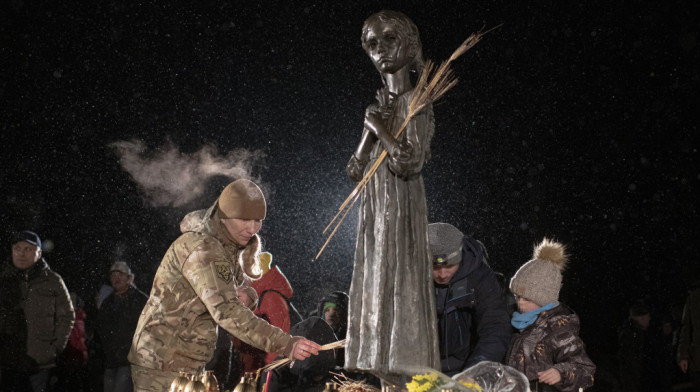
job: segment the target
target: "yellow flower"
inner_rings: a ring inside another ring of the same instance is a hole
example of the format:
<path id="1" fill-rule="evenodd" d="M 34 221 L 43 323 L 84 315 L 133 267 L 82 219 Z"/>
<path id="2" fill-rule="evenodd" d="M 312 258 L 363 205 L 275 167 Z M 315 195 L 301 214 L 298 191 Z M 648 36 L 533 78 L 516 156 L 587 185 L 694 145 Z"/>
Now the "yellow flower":
<path id="1" fill-rule="evenodd" d="M 436 373 L 423 374 L 415 375 L 410 382 L 406 384 L 407 392 L 436 392 L 440 391 L 440 387 L 444 385 L 444 381 L 440 379 Z M 478 384 L 459 381 L 461 385 L 466 387 L 473 391 L 479 392 L 483 390 Z"/>
<path id="2" fill-rule="evenodd" d="M 475 383 L 470 383 L 462 381 L 459 381 L 461 385 L 465 386 L 475 391 L 480 391 L 482 390 L 481 386 Z"/>
<path id="3" fill-rule="evenodd" d="M 428 373 L 423 375 L 415 375 L 412 379 L 412 381 L 406 384 L 408 392 L 429 392 L 438 391 L 438 387 L 444 383 L 438 378 L 437 374 L 433 373 Z"/>

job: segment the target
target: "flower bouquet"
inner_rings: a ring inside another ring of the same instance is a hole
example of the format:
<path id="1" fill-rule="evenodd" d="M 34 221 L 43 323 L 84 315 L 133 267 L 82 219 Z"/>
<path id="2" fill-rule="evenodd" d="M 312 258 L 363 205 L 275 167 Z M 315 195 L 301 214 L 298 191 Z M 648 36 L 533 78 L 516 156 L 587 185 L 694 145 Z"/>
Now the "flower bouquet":
<path id="1" fill-rule="evenodd" d="M 436 370 L 427 368 L 417 372 L 405 386 L 404 390 L 411 392 L 438 392 L 445 390 L 472 392 L 530 392 L 528 380 L 523 374 L 511 367 L 495 362 L 484 361 L 456 375 L 452 378 Z"/>
<path id="2" fill-rule="evenodd" d="M 512 367 L 499 363 L 487 361 L 483 361 L 454 376 L 453 379 L 463 382 L 469 382 L 478 384 L 482 392 L 530 392 L 529 383 L 525 375 Z"/>
<path id="3" fill-rule="evenodd" d="M 406 384 L 406 390 L 409 392 L 439 392 L 444 389 L 473 392 L 482 391 L 482 389 L 478 384 L 469 382 L 451 379 L 445 375 L 436 371 L 432 371 L 424 374 L 418 374 L 412 377 L 411 381 Z"/>

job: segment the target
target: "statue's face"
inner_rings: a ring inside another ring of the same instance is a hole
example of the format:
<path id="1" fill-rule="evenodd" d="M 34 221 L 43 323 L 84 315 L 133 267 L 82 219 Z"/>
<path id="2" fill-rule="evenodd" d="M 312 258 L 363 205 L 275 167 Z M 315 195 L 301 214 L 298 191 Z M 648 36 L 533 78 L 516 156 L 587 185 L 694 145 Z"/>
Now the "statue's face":
<path id="1" fill-rule="evenodd" d="M 407 43 L 402 40 L 396 31 L 394 25 L 390 23 L 386 23 L 379 20 L 375 20 L 369 26 L 365 38 L 367 52 L 378 71 L 385 73 L 393 74 L 405 67 L 410 63 L 409 50 Z"/>

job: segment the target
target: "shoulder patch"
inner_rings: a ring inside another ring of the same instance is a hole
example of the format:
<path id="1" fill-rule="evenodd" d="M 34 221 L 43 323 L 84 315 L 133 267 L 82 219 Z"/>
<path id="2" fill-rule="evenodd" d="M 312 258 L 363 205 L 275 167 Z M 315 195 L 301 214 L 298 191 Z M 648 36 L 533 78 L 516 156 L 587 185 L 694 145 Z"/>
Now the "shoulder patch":
<path id="1" fill-rule="evenodd" d="M 215 265 L 218 277 L 227 283 L 230 283 L 232 280 L 233 274 L 231 270 L 230 263 L 227 261 L 216 261 Z"/>

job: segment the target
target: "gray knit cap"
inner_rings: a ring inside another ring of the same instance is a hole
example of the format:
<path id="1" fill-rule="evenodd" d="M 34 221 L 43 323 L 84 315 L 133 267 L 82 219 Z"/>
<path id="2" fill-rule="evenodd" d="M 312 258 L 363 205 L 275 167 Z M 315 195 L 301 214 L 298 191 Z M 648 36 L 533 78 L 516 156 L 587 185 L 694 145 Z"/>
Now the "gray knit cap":
<path id="1" fill-rule="evenodd" d="M 447 223 L 433 223 L 428 225 L 429 246 L 434 264 L 445 265 L 450 265 L 459 264 L 461 260 L 463 233 L 455 227 Z"/>
<path id="2" fill-rule="evenodd" d="M 565 246 L 557 242 L 544 238 L 542 242 L 534 247 L 533 259 L 522 265 L 512 278 L 510 282 L 510 289 L 513 294 L 529 300 L 542 307 L 548 303 L 557 302 L 562 283 L 562 271 L 566 264 L 568 257 L 565 252 Z"/>

